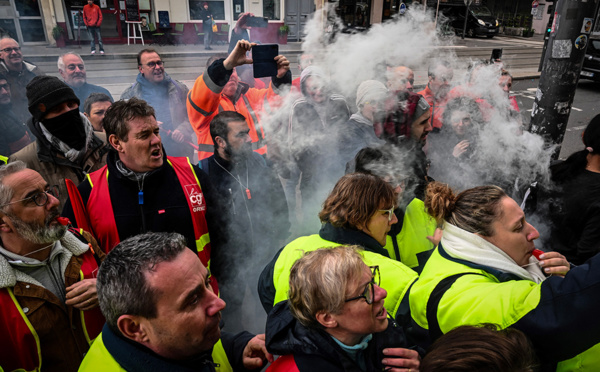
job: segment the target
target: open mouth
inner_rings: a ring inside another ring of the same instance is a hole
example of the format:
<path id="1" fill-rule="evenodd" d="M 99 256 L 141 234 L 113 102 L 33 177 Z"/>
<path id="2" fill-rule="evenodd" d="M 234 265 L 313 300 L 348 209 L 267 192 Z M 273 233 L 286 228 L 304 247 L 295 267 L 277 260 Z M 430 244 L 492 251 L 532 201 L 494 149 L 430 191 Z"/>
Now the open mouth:
<path id="1" fill-rule="evenodd" d="M 381 310 L 376 314 L 376 318 L 379 319 L 385 319 L 387 316 L 387 310 L 382 306 Z"/>
<path id="2" fill-rule="evenodd" d="M 160 149 L 156 149 L 151 152 L 151 156 L 154 158 L 160 158 L 162 156 L 161 151 Z"/>

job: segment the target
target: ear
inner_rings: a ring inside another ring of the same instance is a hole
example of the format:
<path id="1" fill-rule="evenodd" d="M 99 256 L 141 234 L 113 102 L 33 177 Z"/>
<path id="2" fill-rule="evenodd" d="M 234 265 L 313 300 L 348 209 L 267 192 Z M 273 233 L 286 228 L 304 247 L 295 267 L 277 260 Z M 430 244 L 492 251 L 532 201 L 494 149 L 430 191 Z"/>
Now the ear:
<path id="1" fill-rule="evenodd" d="M 89 119 L 91 117 L 85 112 L 84 111 L 84 116 Z"/>
<path id="2" fill-rule="evenodd" d="M 337 319 L 336 321 L 335 316 L 327 312 L 321 311 L 319 311 L 316 315 L 316 319 L 320 324 L 326 328 L 334 328 L 338 326 Z"/>
<path id="3" fill-rule="evenodd" d="M 120 316 L 117 321 L 117 326 L 122 335 L 127 338 L 141 344 L 147 344 L 149 338 L 146 331 L 144 326 L 141 321 L 143 319 L 138 316 L 129 315 L 125 314 Z"/>
<path id="4" fill-rule="evenodd" d="M 108 139 L 108 141 L 113 148 L 119 152 L 122 152 L 123 150 L 122 142 L 115 134 L 111 134 Z"/>
<path id="5" fill-rule="evenodd" d="M 142 75 L 143 77 L 144 75 L 142 70 L 142 66 L 140 65 L 138 65 L 138 70 Z"/>
<path id="6" fill-rule="evenodd" d="M 227 144 L 225 140 L 221 137 L 216 135 L 215 140 L 217 144 L 220 148 L 225 148 Z"/>
<path id="7" fill-rule="evenodd" d="M 12 226 L 12 225 L 8 223 L 9 219 L 4 213 L 0 212 L 0 233 L 9 233 L 13 231 Z"/>

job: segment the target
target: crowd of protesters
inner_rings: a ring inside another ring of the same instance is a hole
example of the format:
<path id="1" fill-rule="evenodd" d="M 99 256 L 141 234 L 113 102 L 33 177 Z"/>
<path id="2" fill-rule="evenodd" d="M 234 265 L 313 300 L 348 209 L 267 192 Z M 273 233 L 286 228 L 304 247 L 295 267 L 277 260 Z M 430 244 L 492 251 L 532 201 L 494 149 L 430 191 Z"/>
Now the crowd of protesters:
<path id="1" fill-rule="evenodd" d="M 498 179 L 478 162 L 484 149 L 486 128 L 505 124 L 516 137 L 524 133 L 517 102 L 510 95 L 512 75 L 498 63 L 473 62 L 463 83 L 455 83 L 453 65 L 437 59 L 428 66 L 428 84 L 416 94 L 411 66 L 387 66 L 381 80 L 360 81 L 352 98 L 342 95 L 317 57 L 306 52 L 298 60 L 301 73 L 294 81 L 286 56 L 275 56 L 276 70 L 270 81 L 256 80 L 247 73 L 254 45 L 240 21 L 229 54 L 212 56 L 190 89 L 166 74 L 160 52 L 145 48 L 137 56 L 139 75 L 116 103 L 106 88 L 87 83 L 85 65 L 79 54 L 68 52 L 58 58 L 60 80 L 24 61 L 18 42 L 9 38 L 0 40 L 0 205 L 0 370 L 51 371 L 266 371 L 594 371 L 600 368 L 600 267 L 600 136 L 600 116 L 595 116 L 583 133 L 584 149 L 548 170 L 551 176 L 536 195 L 551 228 L 544 253 L 534 247 L 540 234 L 526 219 L 520 195 L 507 188 L 519 178 Z"/>

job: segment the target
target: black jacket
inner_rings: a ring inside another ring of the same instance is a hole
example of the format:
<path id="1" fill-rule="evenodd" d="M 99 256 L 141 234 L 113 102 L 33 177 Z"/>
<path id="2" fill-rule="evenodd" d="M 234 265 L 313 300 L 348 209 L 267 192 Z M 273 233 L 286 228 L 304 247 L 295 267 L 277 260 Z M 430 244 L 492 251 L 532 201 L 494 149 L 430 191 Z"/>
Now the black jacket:
<path id="1" fill-rule="evenodd" d="M 260 154 L 252 152 L 246 161 L 235 165 L 216 154 L 201 161 L 200 166 L 208 175 L 217 192 L 216 196 L 224 208 L 223 213 L 228 233 L 227 238 L 222 250 L 222 254 L 212 260 L 211 264 L 212 272 L 220 279 L 232 271 L 237 269 L 236 265 L 247 266 L 247 258 L 252 258 L 254 262 L 260 262 L 260 268 L 267 262 L 281 245 L 283 241 L 288 235 L 290 226 L 288 209 L 283 188 L 279 179 Z M 247 186 L 250 196 L 246 191 Z"/>
<path id="2" fill-rule="evenodd" d="M 282 301 L 276 305 L 268 316 L 266 328 L 266 349 L 273 354 L 282 355 L 293 354 L 295 363 L 300 372 L 309 371 L 325 371 L 329 372 L 346 371 L 361 371 L 358 365 L 332 338 L 329 334 L 319 329 L 309 329 L 298 322 L 290 313 L 287 301 Z M 408 347 L 406 339 L 402 328 L 397 325 L 394 320 L 389 319 L 388 327 L 385 331 L 375 334 L 364 352 L 367 371 L 383 371 L 384 367 L 381 362 L 384 357 L 382 353 L 384 348 L 393 347 Z"/>
<path id="3" fill-rule="evenodd" d="M 109 191 L 119 238 L 121 241 L 129 237 L 146 232 L 176 232 L 182 234 L 186 239 L 188 247 L 196 253 L 196 246 L 193 226 L 188 204 L 185 195 L 174 170 L 168 163 L 165 154 L 162 167 L 147 174 L 142 185 L 123 176 L 116 167 L 115 163 L 118 158 L 117 152 L 111 150 L 107 158 Z M 221 223 L 220 219 L 221 207 L 208 177 L 202 170 L 194 166 L 195 172 L 201 185 L 207 207 L 206 218 L 210 236 L 212 249 L 211 257 L 218 253 L 222 234 L 220 229 Z M 87 179 L 78 186 L 84 205 L 87 204 L 92 188 Z M 75 220 L 70 199 L 63 209 L 63 215 L 75 223 Z M 140 190 L 140 185 L 143 192 L 143 205 L 138 204 L 138 194 Z"/>
<path id="4" fill-rule="evenodd" d="M 215 372 L 215 365 L 211 357 L 212 349 L 194 359 L 184 362 L 179 363 L 159 356 L 147 348 L 140 344 L 122 337 L 114 332 L 105 324 L 102 331 L 102 340 L 107 350 L 111 355 L 120 365 L 124 369 L 130 372 L 152 372 L 156 371 L 199 372 Z M 221 332 L 221 338 L 222 344 L 229 361 L 235 371 L 248 371 L 243 366 L 243 351 L 246 345 L 253 335 L 247 332 L 242 332 L 235 335 L 224 332 Z"/>

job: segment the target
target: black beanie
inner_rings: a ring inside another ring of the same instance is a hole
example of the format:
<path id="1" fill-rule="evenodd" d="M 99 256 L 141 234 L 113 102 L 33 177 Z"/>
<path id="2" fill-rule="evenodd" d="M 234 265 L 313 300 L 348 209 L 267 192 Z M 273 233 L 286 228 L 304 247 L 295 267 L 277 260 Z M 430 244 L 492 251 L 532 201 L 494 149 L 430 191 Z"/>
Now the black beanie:
<path id="1" fill-rule="evenodd" d="M 38 121 L 42 121 L 48 111 L 60 104 L 67 101 L 74 101 L 80 103 L 72 88 L 62 81 L 55 77 L 49 76 L 35 76 L 26 87 L 26 93 L 28 101 L 28 108 L 33 117 Z"/>

